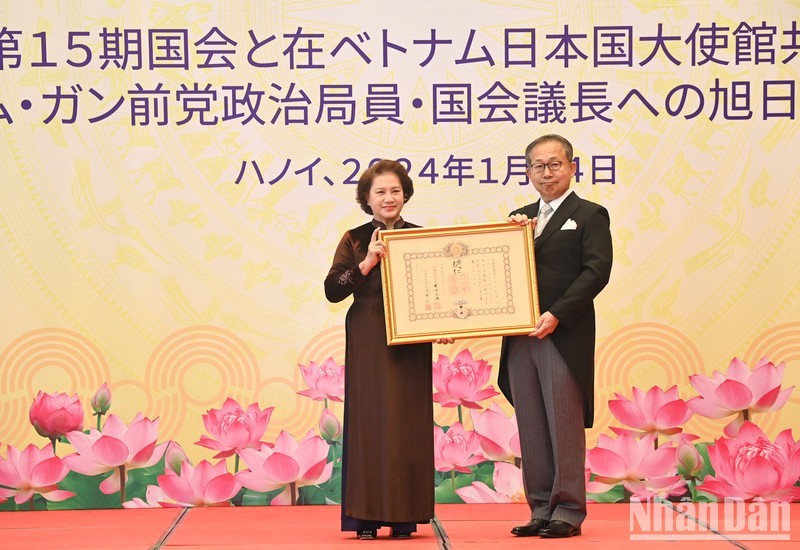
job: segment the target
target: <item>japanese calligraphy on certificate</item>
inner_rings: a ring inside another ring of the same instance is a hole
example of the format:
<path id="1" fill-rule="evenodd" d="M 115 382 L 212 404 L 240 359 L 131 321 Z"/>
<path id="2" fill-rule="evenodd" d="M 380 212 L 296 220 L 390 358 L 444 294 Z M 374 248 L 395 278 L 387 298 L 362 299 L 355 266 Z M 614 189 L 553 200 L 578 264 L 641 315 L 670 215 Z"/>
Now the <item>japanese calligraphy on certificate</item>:
<path id="1" fill-rule="evenodd" d="M 379 237 L 386 243 L 387 253 L 381 264 L 388 345 L 429 341 L 442 337 L 458 338 L 523 334 L 532 332 L 539 315 L 532 231 L 530 227 L 504 222 L 430 228 L 418 228 L 382 231 Z"/>

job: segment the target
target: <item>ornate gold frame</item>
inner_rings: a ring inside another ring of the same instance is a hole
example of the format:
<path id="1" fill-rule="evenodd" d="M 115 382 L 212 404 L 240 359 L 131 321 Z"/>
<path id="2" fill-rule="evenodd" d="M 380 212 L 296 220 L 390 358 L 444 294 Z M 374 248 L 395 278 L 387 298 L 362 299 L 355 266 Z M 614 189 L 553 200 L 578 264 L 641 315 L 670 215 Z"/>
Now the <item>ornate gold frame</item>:
<path id="1" fill-rule="evenodd" d="M 506 222 L 380 231 L 380 237 L 386 245 L 387 255 L 381 260 L 383 295 L 386 319 L 387 341 L 388 345 L 433 341 L 439 338 L 462 338 L 525 334 L 532 332 L 540 314 L 534 256 L 533 236 L 530 227 Z"/>

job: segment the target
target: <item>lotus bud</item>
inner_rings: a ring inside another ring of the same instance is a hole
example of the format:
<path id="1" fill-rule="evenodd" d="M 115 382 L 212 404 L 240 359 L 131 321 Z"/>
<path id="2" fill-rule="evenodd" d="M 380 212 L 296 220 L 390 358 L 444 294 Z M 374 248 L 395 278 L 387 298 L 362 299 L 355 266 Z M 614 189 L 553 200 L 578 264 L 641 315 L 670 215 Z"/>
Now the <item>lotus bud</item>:
<path id="1" fill-rule="evenodd" d="M 331 443 L 340 441 L 342 436 L 342 426 L 338 419 L 327 408 L 324 409 L 319 422 L 319 428 L 321 436 L 328 442 Z"/>
<path id="2" fill-rule="evenodd" d="M 111 404 L 111 393 L 107 383 L 104 382 L 91 399 L 91 405 L 96 414 L 101 415 L 106 414 L 110 408 Z"/>
<path id="3" fill-rule="evenodd" d="M 704 460 L 694 445 L 690 442 L 684 441 L 679 444 L 676 451 L 677 465 L 677 469 L 679 474 L 687 478 L 692 478 L 697 477 L 703 469 L 704 465 Z"/>

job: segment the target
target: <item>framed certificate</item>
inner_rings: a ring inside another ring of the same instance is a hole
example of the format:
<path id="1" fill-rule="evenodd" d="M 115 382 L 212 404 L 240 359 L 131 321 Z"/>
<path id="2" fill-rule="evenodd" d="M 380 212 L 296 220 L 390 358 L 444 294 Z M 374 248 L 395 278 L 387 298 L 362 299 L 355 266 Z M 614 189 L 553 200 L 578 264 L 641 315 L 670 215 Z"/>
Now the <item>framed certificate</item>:
<path id="1" fill-rule="evenodd" d="M 388 345 L 431 341 L 442 337 L 457 338 L 526 334 L 532 332 L 540 314 L 534 258 L 533 236 L 530 227 L 506 222 L 427 228 L 416 228 L 380 231 L 380 238 L 385 242 L 387 253 L 381 264 Z"/>

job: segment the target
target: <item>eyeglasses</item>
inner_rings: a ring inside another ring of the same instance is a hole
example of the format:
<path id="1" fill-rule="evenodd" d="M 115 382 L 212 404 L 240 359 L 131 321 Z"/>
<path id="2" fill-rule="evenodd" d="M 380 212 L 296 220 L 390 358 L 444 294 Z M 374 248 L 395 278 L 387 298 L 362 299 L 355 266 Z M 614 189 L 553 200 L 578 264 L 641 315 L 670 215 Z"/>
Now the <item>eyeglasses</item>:
<path id="1" fill-rule="evenodd" d="M 560 170 L 563 163 L 560 161 L 555 161 L 545 164 L 539 163 L 530 165 L 529 167 L 533 173 L 539 173 L 544 171 L 545 167 L 549 168 L 551 172 L 556 172 Z"/>

